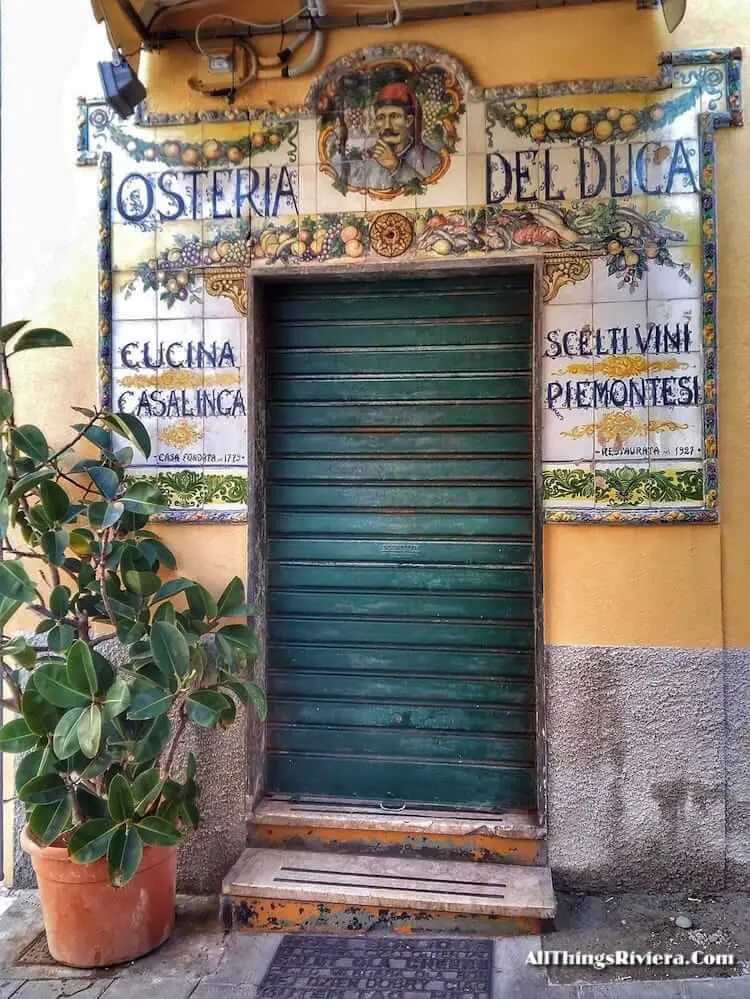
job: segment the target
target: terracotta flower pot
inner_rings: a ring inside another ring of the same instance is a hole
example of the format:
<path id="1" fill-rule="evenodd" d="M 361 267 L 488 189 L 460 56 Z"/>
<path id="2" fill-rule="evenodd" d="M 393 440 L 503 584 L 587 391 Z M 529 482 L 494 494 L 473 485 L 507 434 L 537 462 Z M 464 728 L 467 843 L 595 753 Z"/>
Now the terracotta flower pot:
<path id="1" fill-rule="evenodd" d="M 174 926 L 177 847 L 150 846 L 145 848 L 142 864 L 135 877 L 122 888 L 114 888 L 109 884 L 106 858 L 89 865 L 74 864 L 69 858 L 65 847 L 43 847 L 35 843 L 23 829 L 20 846 L 30 855 L 38 881 L 42 911 L 50 953 L 59 962 L 69 966 L 87 968 L 111 965 L 133 960 L 156 948 L 168 938 Z"/>

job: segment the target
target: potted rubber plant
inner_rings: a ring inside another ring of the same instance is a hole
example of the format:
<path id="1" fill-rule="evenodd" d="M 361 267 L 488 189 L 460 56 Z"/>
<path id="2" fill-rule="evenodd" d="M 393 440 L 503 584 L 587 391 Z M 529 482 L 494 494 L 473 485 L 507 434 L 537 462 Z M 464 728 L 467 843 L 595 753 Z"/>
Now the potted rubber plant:
<path id="1" fill-rule="evenodd" d="M 265 694 L 246 674 L 257 649 L 242 581 L 234 577 L 216 600 L 200 583 L 177 575 L 174 555 L 147 525 L 165 506 L 156 485 L 127 474 L 136 450 L 149 456 L 150 436 L 135 416 L 78 407 L 69 442 L 53 450 L 40 427 L 16 422 L 11 373 L 14 356 L 35 349 L 72 345 L 65 335 L 55 329 L 30 329 L 21 321 L 0 328 L 0 666 L 3 678 L 3 708 L 15 716 L 0 729 L 0 751 L 20 755 L 16 768 L 16 792 L 25 809 L 26 824 L 20 839 L 36 870 L 50 953 L 59 962 L 85 968 L 132 960 L 166 940 L 174 923 L 177 845 L 200 820 L 196 759 L 179 747 L 189 725 L 218 729 L 234 723 L 239 703 L 265 716 Z M 15 613 L 25 607 L 37 617 L 36 636 L 9 633 Z"/>

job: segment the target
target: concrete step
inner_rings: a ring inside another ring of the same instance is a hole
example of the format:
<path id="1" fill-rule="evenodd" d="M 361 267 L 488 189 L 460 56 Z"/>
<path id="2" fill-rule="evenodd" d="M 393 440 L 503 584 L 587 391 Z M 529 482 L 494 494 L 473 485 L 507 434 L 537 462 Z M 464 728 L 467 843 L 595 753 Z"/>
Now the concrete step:
<path id="1" fill-rule="evenodd" d="M 494 862 L 525 865 L 543 865 L 547 862 L 545 834 L 534 812 L 509 811 L 493 812 L 459 812 L 414 808 L 394 810 L 371 804 L 308 802 L 294 802 L 287 799 L 267 798 L 259 803 L 248 822 L 248 845 L 261 848 L 304 850 L 443 860 Z"/>
<path id="2" fill-rule="evenodd" d="M 555 916 L 555 901 L 549 867 L 402 858 L 373 857 L 366 854 L 311 853 L 306 851 L 247 848 L 223 881 L 222 914 L 227 928 L 245 928 L 254 930 L 359 931 L 381 927 L 409 931 L 479 932 L 493 935 L 540 932 L 542 922 Z"/>

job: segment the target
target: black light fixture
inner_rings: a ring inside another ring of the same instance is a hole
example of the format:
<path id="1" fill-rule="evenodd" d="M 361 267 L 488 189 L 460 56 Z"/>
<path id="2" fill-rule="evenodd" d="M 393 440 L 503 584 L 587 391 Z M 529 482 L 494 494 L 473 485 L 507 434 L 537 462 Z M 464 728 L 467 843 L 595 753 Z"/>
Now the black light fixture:
<path id="1" fill-rule="evenodd" d="M 99 62 L 98 67 L 106 103 L 122 118 L 126 118 L 132 115 L 137 107 L 146 98 L 146 89 L 136 75 L 121 52 L 118 50 L 113 52 L 112 62 Z"/>
<path id="2" fill-rule="evenodd" d="M 685 16 L 687 0 L 661 0 L 662 9 L 668 31 L 671 33 L 677 28 Z"/>

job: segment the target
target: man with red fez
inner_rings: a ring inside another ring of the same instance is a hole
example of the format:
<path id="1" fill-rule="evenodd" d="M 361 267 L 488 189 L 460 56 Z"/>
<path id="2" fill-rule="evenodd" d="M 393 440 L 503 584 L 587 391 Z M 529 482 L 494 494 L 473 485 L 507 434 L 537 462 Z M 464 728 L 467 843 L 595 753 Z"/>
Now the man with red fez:
<path id="1" fill-rule="evenodd" d="M 365 158 L 361 163 L 351 164 L 352 171 L 348 184 L 353 187 L 366 187 L 373 190 L 396 190 L 412 181 L 430 177 L 438 168 L 441 161 L 438 153 L 423 142 L 421 108 L 413 91 L 404 82 L 394 82 L 385 85 L 378 91 L 374 104 L 374 122 L 376 137 L 374 144 L 365 152 Z"/>

